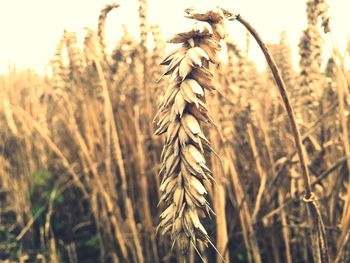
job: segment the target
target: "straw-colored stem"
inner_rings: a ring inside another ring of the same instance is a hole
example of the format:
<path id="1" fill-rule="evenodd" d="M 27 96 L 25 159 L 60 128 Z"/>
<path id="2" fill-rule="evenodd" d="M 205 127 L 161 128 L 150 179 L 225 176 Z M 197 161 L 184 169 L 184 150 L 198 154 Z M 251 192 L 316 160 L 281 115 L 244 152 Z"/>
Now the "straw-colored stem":
<path id="1" fill-rule="evenodd" d="M 291 105 L 287 90 L 283 80 L 275 62 L 270 53 L 266 45 L 261 38 L 257 32 L 245 19 L 238 15 L 236 18 L 236 20 L 246 27 L 255 39 L 263 52 L 273 75 L 280 92 L 283 101 L 288 115 L 293 133 L 296 146 L 297 147 L 298 155 L 300 161 L 306 194 L 305 197 L 307 199 L 311 198 L 312 190 L 310 184 L 310 179 L 307 167 L 304 153 L 300 134 L 293 109 Z"/>
<path id="2" fill-rule="evenodd" d="M 310 178 L 307 167 L 305 155 L 303 151 L 303 147 L 298 125 L 297 126 L 295 115 L 289 99 L 288 93 L 283 80 L 275 62 L 270 53 L 266 45 L 255 29 L 250 25 L 251 24 L 239 15 L 234 18 L 247 28 L 247 29 L 255 39 L 264 54 L 278 87 L 289 118 L 299 158 L 302 171 L 302 175 L 304 183 L 305 193 L 304 201 L 308 203 L 311 214 L 311 219 L 313 220 L 314 228 L 312 241 L 317 243 L 313 244 L 314 259 L 320 262 L 329 262 L 329 258 L 324 226 L 318 204 L 317 200 L 314 195 L 311 187 Z"/>

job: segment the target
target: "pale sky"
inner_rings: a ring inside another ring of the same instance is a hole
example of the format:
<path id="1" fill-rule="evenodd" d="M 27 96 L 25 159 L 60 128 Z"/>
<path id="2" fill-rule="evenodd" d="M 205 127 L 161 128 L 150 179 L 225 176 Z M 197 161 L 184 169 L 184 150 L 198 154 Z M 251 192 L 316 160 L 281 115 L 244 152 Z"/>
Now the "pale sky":
<path id="1" fill-rule="evenodd" d="M 49 60 L 53 57 L 55 47 L 65 28 L 71 31 L 77 32 L 79 38 L 82 42 L 85 27 L 96 29 L 99 10 L 107 3 L 112 2 L 105 0 L 0 0 L 0 73 L 6 72 L 8 65 L 15 64 L 17 68 L 33 68 L 42 73 Z M 183 17 L 183 10 L 188 7 L 194 6 L 198 4 L 204 5 L 209 2 L 214 2 L 221 6 L 241 14 L 254 25 L 267 42 L 277 42 L 281 31 L 286 30 L 289 39 L 293 49 L 295 64 L 297 63 L 297 47 L 301 32 L 306 27 L 305 0 L 201 0 L 148 0 L 149 6 L 148 10 L 150 22 L 159 24 L 166 38 L 170 38 L 175 33 L 184 30 L 190 21 Z M 138 0 L 119 0 L 121 7 L 112 12 L 107 21 L 107 38 L 111 46 L 117 41 L 120 36 L 121 24 L 126 24 L 133 35 L 138 37 Z M 335 43 L 342 51 L 345 47 L 350 33 L 350 20 L 349 16 L 350 0 L 328 0 L 331 7 L 333 38 Z M 230 36 L 243 47 L 245 39 L 245 34 L 238 22 L 229 22 Z M 253 40 L 250 56 L 258 63 L 260 69 L 264 67 L 263 59 Z"/>

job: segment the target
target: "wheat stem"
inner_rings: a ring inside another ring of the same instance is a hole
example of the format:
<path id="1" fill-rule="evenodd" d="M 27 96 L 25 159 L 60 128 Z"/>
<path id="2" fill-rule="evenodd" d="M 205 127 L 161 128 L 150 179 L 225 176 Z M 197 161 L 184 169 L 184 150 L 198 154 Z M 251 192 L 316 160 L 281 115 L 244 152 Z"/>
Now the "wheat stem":
<path id="1" fill-rule="evenodd" d="M 278 87 L 287 112 L 291 125 L 294 138 L 302 171 L 302 175 L 304 183 L 305 193 L 304 201 L 308 203 L 314 225 L 313 238 L 318 243 L 313 245 L 313 251 L 317 253 L 317 255 L 314 254 L 315 259 L 319 262 L 329 262 L 329 258 L 324 226 L 317 201 L 312 191 L 310 177 L 308 171 L 300 133 L 292 106 L 291 105 L 286 87 L 276 64 L 267 47 L 258 33 L 252 26 L 251 24 L 239 15 L 237 15 L 233 20 L 235 19 L 243 25 L 253 36 L 264 54 Z"/>
<path id="2" fill-rule="evenodd" d="M 309 174 L 307 167 L 301 139 L 300 132 L 298 127 L 293 109 L 291 105 L 287 90 L 283 80 L 275 62 L 270 53 L 266 45 L 261 38 L 257 32 L 245 19 L 238 15 L 236 18 L 236 20 L 246 27 L 255 39 L 263 52 L 270 68 L 280 92 L 283 101 L 289 118 L 292 129 L 297 150 L 302 170 L 303 177 L 305 189 L 305 197 L 309 199 L 311 197 L 312 193 Z"/>

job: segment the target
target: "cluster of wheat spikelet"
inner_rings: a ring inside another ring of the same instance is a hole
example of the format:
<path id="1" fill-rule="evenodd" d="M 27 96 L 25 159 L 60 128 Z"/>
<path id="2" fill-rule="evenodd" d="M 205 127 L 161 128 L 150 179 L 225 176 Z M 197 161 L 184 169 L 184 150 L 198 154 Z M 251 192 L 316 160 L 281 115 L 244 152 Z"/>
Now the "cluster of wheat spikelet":
<path id="1" fill-rule="evenodd" d="M 307 27 L 303 32 L 299 45 L 300 62 L 299 65 L 301 69 L 299 85 L 300 86 L 299 93 L 295 95 L 299 98 L 298 104 L 300 111 L 307 112 L 303 117 L 305 121 L 315 118 L 311 116 L 317 107 L 317 102 L 322 91 L 318 88 L 321 84 L 321 66 L 323 55 L 322 56 L 323 42 L 322 37 L 318 27 L 319 23 L 318 24 L 319 18 L 322 22 L 321 25 L 325 33 L 330 33 L 330 19 L 328 13 L 328 4 L 326 1 L 310 0 L 307 3 Z"/>
<path id="2" fill-rule="evenodd" d="M 161 200 L 166 203 L 167 207 L 161 215 L 161 221 L 159 225 L 163 234 L 170 231 L 172 238 L 179 246 L 183 254 L 188 253 L 191 244 L 195 246 L 197 241 L 207 243 L 209 237 L 200 220 L 205 213 L 210 214 L 212 211 L 205 197 L 212 179 L 211 172 L 206 164 L 204 152 L 211 149 L 208 139 L 204 135 L 200 123 L 211 123 L 206 104 L 205 92 L 215 90 L 213 83 L 213 76 L 209 69 L 209 62 L 216 64 L 221 63 L 218 54 L 220 47 L 220 41 L 225 35 L 224 21 L 225 17 L 223 11 L 219 9 L 198 14 L 195 10 L 187 9 L 188 17 L 197 20 L 190 31 L 177 34 L 168 42 L 181 44 L 181 46 L 166 57 L 162 64 L 168 65 L 165 75 L 170 75 L 169 85 L 163 97 L 158 111 L 160 115 L 159 127 L 155 134 L 166 134 L 166 140 L 161 159 L 162 163 L 161 173 L 162 181 L 160 188 L 162 195 Z"/>

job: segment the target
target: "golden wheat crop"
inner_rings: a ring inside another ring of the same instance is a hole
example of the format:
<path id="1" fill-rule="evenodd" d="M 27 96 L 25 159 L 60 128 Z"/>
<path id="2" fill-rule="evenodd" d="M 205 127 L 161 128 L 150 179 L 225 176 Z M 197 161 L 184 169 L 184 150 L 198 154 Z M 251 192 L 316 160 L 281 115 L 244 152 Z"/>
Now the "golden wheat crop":
<path id="1" fill-rule="evenodd" d="M 101 10 L 96 31 L 87 28 L 82 47 L 75 32 L 64 31 L 50 62 L 50 74 L 40 76 L 32 70 L 18 71 L 14 68 L 0 78 L 0 262 L 202 262 L 350 262 L 350 114 L 350 76 L 345 56 L 333 45 L 331 57 L 323 55 L 324 35 L 333 33 L 326 0 L 308 0 L 306 6 L 307 26 L 301 34 L 299 46 L 299 69 L 293 69 L 291 49 L 286 34 L 282 33 L 280 43 L 264 43 L 252 25 L 240 15 L 221 8 L 206 10 L 187 8 L 184 15 L 194 23 L 187 31 L 178 33 L 166 43 L 159 26 L 149 22 L 147 0 L 139 0 L 140 38 L 130 35 L 126 24 L 122 36 L 112 49 L 108 48 L 105 39 L 105 28 L 109 12 L 118 12 L 120 4 L 111 3 Z M 259 72 L 252 57 L 248 55 L 250 41 L 257 41 L 267 59 L 267 70 Z M 234 35 L 228 35 L 227 30 L 233 23 L 244 25 L 249 35 L 246 50 L 241 50 Z"/>

